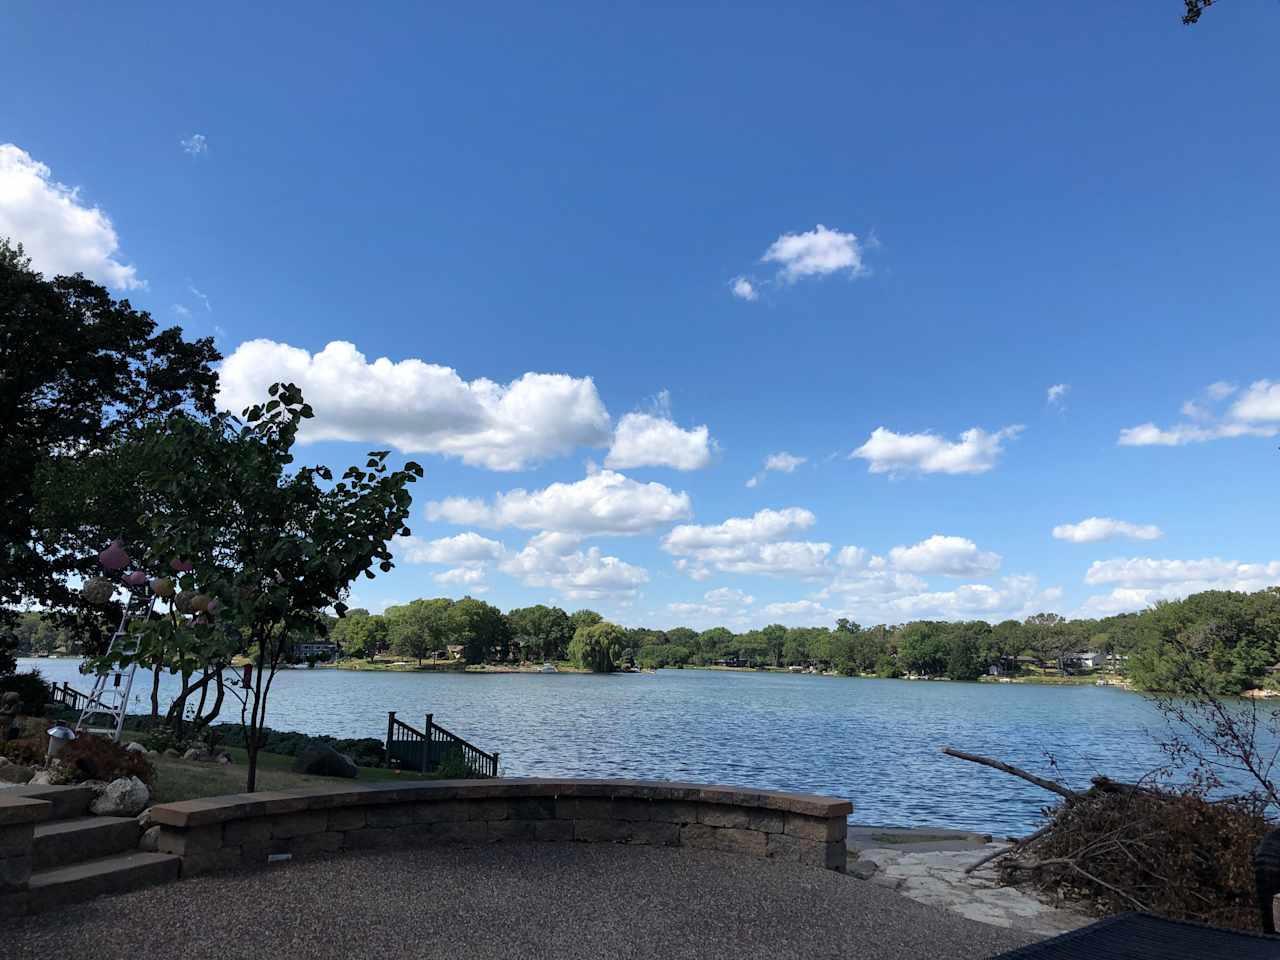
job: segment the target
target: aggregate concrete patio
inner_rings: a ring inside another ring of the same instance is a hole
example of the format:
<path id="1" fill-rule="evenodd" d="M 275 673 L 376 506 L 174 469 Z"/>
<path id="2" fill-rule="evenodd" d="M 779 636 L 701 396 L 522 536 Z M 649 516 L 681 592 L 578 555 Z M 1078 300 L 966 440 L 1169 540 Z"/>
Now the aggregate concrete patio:
<path id="1" fill-rule="evenodd" d="M 5 922 L 4 953 L 13 959 L 92 955 L 97 960 L 230 960 L 270 957 L 274 960 L 331 960 L 419 958 L 802 958 L 972 960 L 989 957 L 1037 939 L 1030 935 L 977 923 L 903 897 L 875 884 L 794 863 L 763 861 L 710 850 L 611 844 L 505 842 L 494 844 L 348 852 L 251 871 L 210 875 L 79 905 L 74 908 Z"/>

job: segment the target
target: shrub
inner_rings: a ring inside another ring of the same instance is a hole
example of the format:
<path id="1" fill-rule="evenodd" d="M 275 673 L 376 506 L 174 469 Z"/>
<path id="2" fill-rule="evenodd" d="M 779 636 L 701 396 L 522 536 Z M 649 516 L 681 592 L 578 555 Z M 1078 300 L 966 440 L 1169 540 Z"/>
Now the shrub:
<path id="1" fill-rule="evenodd" d="M 154 785 L 155 771 L 143 754 L 129 750 L 113 741 L 91 734 L 80 734 L 76 740 L 67 742 L 59 755 L 59 760 L 79 773 L 78 780 L 96 780 L 109 782 L 118 778 L 135 776 L 150 787 Z"/>
<path id="2" fill-rule="evenodd" d="M 0 676 L 0 694 L 12 691 L 18 693 L 22 703 L 22 711 L 27 714 L 43 716 L 46 706 L 52 699 L 52 689 L 37 670 L 27 672 Z"/>
<path id="3" fill-rule="evenodd" d="M 464 759 L 462 753 L 458 751 L 452 751 L 442 758 L 432 772 L 427 775 L 427 779 L 472 779 L 476 776 Z"/>
<path id="4" fill-rule="evenodd" d="M 0 755 L 14 763 L 26 766 L 33 766 L 43 762 L 47 747 L 47 737 L 41 734 L 33 737 L 24 737 L 8 741 L 0 741 Z"/>

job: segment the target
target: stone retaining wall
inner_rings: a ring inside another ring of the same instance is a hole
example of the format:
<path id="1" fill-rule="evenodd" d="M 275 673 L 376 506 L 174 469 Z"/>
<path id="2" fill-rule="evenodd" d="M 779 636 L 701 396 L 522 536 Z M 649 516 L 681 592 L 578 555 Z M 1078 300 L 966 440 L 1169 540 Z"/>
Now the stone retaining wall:
<path id="1" fill-rule="evenodd" d="M 44 801 L 15 796 L 9 797 L 0 792 L 0 918 L 19 916 L 26 912 L 29 880 L 32 872 L 32 860 L 34 828 L 36 823 L 45 819 L 52 805 Z"/>
<path id="2" fill-rule="evenodd" d="M 295 790 L 234 795 L 160 805 L 151 809 L 151 820 L 160 826 L 158 850 L 180 856 L 182 877 L 245 865 L 265 864 L 270 854 L 288 853 L 296 857 L 347 849 L 460 842 L 479 843 L 506 839 L 630 843 L 697 847 L 803 863 L 844 873 L 846 861 L 846 819 L 853 807 L 848 801 L 771 791 L 656 781 L 602 780 L 491 779 L 480 780 L 320 786 Z"/>

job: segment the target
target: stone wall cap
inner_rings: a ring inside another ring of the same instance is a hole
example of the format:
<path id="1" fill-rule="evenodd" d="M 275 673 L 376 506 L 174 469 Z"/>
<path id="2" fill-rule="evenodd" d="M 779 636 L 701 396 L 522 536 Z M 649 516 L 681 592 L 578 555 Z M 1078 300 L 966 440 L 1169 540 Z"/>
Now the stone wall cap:
<path id="1" fill-rule="evenodd" d="M 780 811 L 815 817 L 846 817 L 854 809 L 849 801 L 830 797 L 744 787 L 649 780 L 601 779 L 499 778 L 471 780 L 391 781 L 367 784 L 320 784 L 294 789 L 212 797 L 153 806 L 152 819 L 162 825 L 186 828 L 240 819 L 340 807 L 457 800 L 510 799 L 529 797 L 581 797 L 702 802 Z"/>
<path id="2" fill-rule="evenodd" d="M 9 791 L 0 791 L 0 824 L 5 826 L 42 821 L 47 818 L 52 809 L 52 804 L 48 801 L 19 796 L 6 796 Z"/>

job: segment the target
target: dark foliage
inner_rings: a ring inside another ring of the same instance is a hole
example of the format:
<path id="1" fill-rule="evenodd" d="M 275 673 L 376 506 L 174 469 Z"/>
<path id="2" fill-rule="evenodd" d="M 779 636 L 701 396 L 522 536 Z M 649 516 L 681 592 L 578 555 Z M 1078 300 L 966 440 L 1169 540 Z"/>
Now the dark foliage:
<path id="1" fill-rule="evenodd" d="M 179 327 L 159 330 L 149 314 L 111 297 L 105 288 L 79 275 L 47 279 L 31 269 L 21 249 L 0 237 L 0 461 L 5 467 L 0 473 L 0 612 L 24 599 L 36 599 L 55 609 L 74 608 L 77 598 L 65 582 L 66 575 L 90 571 L 101 542 L 88 552 L 69 529 L 66 539 L 50 539 L 46 531 L 36 532 L 37 474 L 53 460 L 89 457 L 111 445 L 123 430 L 182 408 L 212 414 L 217 377 L 211 365 L 221 358 L 209 338 L 186 342 Z"/>
<path id="2" fill-rule="evenodd" d="M 143 754 L 129 750 L 113 741 L 90 734 L 81 734 L 73 741 L 66 742 L 58 759 L 76 770 L 78 780 L 95 780 L 109 782 L 118 778 L 135 776 L 150 787 L 154 785 L 155 770 Z"/>
<path id="3" fill-rule="evenodd" d="M 27 672 L 11 674 L 7 676 L 0 675 L 0 693 L 14 691 L 18 693 L 22 702 L 22 712 L 28 715 L 43 716 L 46 705 L 50 702 L 52 695 L 50 686 L 43 678 L 37 669 Z"/>
<path id="4" fill-rule="evenodd" d="M 350 756 L 359 766 L 381 766 L 384 761 L 385 748 L 383 742 L 372 738 L 350 739 L 340 739 L 328 736 L 313 736 L 293 731 L 279 731 L 264 727 L 262 731 L 261 749 L 270 753 L 288 756 L 299 756 L 313 746 L 328 745 L 338 752 Z M 221 742 L 228 746 L 246 747 L 244 729 L 239 724 L 223 723 L 212 726 L 209 731 L 222 738 Z"/>

